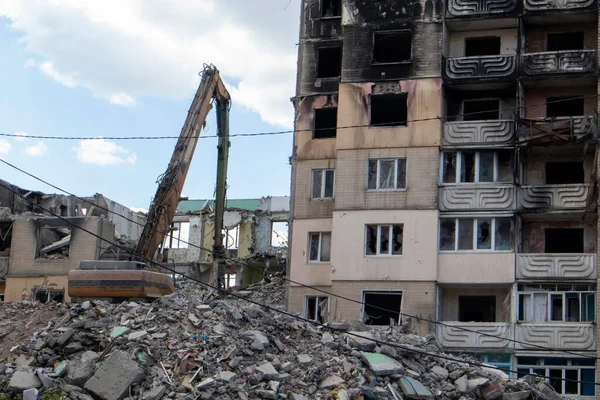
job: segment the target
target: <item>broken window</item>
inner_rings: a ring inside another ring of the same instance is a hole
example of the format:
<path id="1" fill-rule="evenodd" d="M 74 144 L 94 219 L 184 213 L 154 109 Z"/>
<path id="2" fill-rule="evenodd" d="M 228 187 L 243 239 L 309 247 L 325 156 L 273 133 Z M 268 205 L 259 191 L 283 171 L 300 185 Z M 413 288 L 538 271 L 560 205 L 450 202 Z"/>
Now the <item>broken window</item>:
<path id="1" fill-rule="evenodd" d="M 583 184 L 585 181 L 585 176 L 583 162 L 548 162 L 545 164 L 546 174 L 546 184 Z"/>
<path id="2" fill-rule="evenodd" d="M 317 170 L 312 170 L 312 182 L 311 199 L 332 199 L 334 196 L 334 190 L 335 170 L 331 169 L 321 169 Z"/>
<path id="3" fill-rule="evenodd" d="M 317 139 L 336 138 L 337 122 L 337 107 L 330 107 L 328 108 L 315 109 L 314 129 L 313 138 Z"/>
<path id="4" fill-rule="evenodd" d="M 490 365 L 500 369 L 508 370 L 512 369 L 511 357 L 511 353 L 480 353 L 462 352 L 458 353 L 450 353 L 459 356 L 472 358 L 482 363 Z"/>
<path id="5" fill-rule="evenodd" d="M 411 41 L 412 39 L 411 32 L 374 32 L 373 57 L 373 63 L 376 64 L 397 63 L 410 61 L 411 57 Z"/>
<path id="6" fill-rule="evenodd" d="M 584 232 L 583 228 L 552 228 L 550 229 L 545 229 L 545 253 L 584 253 Z"/>
<path id="7" fill-rule="evenodd" d="M 496 322 L 496 296 L 458 296 L 458 304 L 459 322 Z"/>
<path id="8" fill-rule="evenodd" d="M 316 321 L 322 324 L 328 322 L 329 302 L 328 296 L 305 296 L 305 318 L 311 320 Z"/>
<path id="9" fill-rule="evenodd" d="M 338 46 L 339 47 L 326 47 L 318 49 L 317 62 L 317 78 L 331 78 L 340 77 L 341 73 L 342 47 Z"/>
<path id="10" fill-rule="evenodd" d="M 501 48 L 501 38 L 497 36 L 491 36 L 487 37 L 474 37 L 465 39 L 465 57 L 499 55 Z"/>
<path id="11" fill-rule="evenodd" d="M 595 388 L 596 384 L 595 376 L 596 372 L 595 367 L 595 360 L 588 358 L 566 358 L 556 357 L 548 358 L 526 357 L 517 357 L 517 364 L 518 378 L 529 375 L 546 377 L 548 383 L 558 394 L 563 395 L 595 396 Z"/>
<path id="12" fill-rule="evenodd" d="M 288 247 L 288 221 L 271 221 L 271 246 L 276 247 Z"/>
<path id="13" fill-rule="evenodd" d="M 226 289 L 229 288 L 236 286 L 236 274 L 234 273 L 225 273 L 224 276 L 225 287 Z"/>
<path id="14" fill-rule="evenodd" d="M 67 227 L 44 227 L 39 229 L 37 239 L 36 258 L 41 259 L 64 259 L 69 258 L 69 254 L 71 238 L 71 229 Z"/>
<path id="15" fill-rule="evenodd" d="M 512 223 L 510 219 L 506 218 L 482 218 L 440 218 L 440 227 L 439 250 L 444 251 L 506 251 L 512 249 Z"/>
<path id="16" fill-rule="evenodd" d="M 0 257 L 8 257 L 10 254 L 10 250 L 12 238 L 12 232 L 13 222 L 7 223 L 0 223 Z"/>
<path id="17" fill-rule="evenodd" d="M 584 50 L 584 32 L 579 31 L 577 32 L 547 33 L 547 51 L 555 51 L 578 50 Z"/>
<path id="18" fill-rule="evenodd" d="M 399 93 L 397 94 L 384 94 L 372 95 L 370 96 L 371 108 L 371 113 L 370 126 L 407 126 L 407 118 L 408 108 L 407 107 L 408 93 Z"/>
<path id="19" fill-rule="evenodd" d="M 321 18 L 333 18 L 341 16 L 341 0 L 321 0 Z"/>
<path id="20" fill-rule="evenodd" d="M 67 207 L 68 206 L 62 205 L 60 207 L 60 215 L 64 217 L 68 216 L 68 212 Z"/>
<path id="21" fill-rule="evenodd" d="M 185 221 L 171 223 L 173 224 L 171 226 L 170 233 L 165 237 L 164 244 L 164 248 L 179 249 L 188 248 L 189 235 L 190 227 L 190 223 Z"/>
<path id="22" fill-rule="evenodd" d="M 309 262 L 330 262 L 331 238 L 331 232 L 319 232 L 317 233 L 310 233 L 309 238 Z"/>
<path id="23" fill-rule="evenodd" d="M 400 321 L 400 317 L 402 298 L 402 292 L 396 291 L 363 291 L 364 313 L 364 323 L 368 325 L 398 325 Z"/>
<path id="24" fill-rule="evenodd" d="M 489 152 L 481 151 L 462 151 L 458 152 L 446 152 L 442 153 L 442 183 L 488 183 L 497 182 L 499 183 L 512 181 L 512 153 L 509 151 Z"/>
<path id="25" fill-rule="evenodd" d="M 366 255 L 386 256 L 397 255 L 402 255 L 403 247 L 403 224 L 397 224 L 393 225 L 366 225 Z"/>
<path id="26" fill-rule="evenodd" d="M 54 302 L 60 303 L 64 302 L 64 290 L 56 290 L 52 289 L 38 288 L 35 287 L 31 290 L 32 294 L 32 298 L 41 303 L 45 303 Z"/>
<path id="27" fill-rule="evenodd" d="M 498 120 L 500 116 L 500 99 L 474 99 L 472 100 L 464 100 L 463 105 L 462 116 L 464 121 L 496 120 Z"/>
<path id="28" fill-rule="evenodd" d="M 546 322 L 550 321 L 567 322 L 591 322 L 595 321 L 595 285 L 573 285 L 541 284 L 537 285 L 529 284 L 522 284 L 518 286 L 518 297 L 519 301 L 518 312 L 518 320 L 528 322 Z"/>
<path id="29" fill-rule="evenodd" d="M 227 250 L 237 250 L 239 247 L 239 224 L 231 228 L 224 228 L 222 232 L 223 238 L 223 244 Z"/>
<path id="30" fill-rule="evenodd" d="M 560 97 L 548 97 L 546 105 L 546 115 L 548 118 L 555 117 L 561 117 L 580 116 L 584 115 L 584 98 L 581 96 L 562 96 Z"/>
<path id="31" fill-rule="evenodd" d="M 385 190 L 406 189 L 406 158 L 399 158 L 397 159 L 369 159 L 368 164 L 367 190 Z"/>

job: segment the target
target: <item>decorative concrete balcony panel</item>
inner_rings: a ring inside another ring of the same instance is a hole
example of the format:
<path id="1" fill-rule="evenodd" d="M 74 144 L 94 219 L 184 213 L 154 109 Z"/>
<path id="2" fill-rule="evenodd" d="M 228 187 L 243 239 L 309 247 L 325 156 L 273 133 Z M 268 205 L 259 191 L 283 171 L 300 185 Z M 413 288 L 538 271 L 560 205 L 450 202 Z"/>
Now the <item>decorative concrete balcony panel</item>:
<path id="1" fill-rule="evenodd" d="M 595 0 L 524 0 L 524 7 L 525 11 L 534 12 L 552 11 L 561 10 L 580 10 L 593 7 L 595 3 Z"/>
<path id="2" fill-rule="evenodd" d="M 507 14 L 515 10 L 517 5 L 517 0 L 449 0 L 447 4 L 447 16 L 452 17 L 486 16 L 489 16 L 501 14 Z"/>
<path id="3" fill-rule="evenodd" d="M 513 77 L 516 71 L 516 57 L 513 55 L 496 55 L 492 56 L 468 57 L 450 58 L 446 60 L 444 71 L 446 78 L 455 81 L 474 79 L 507 79 Z"/>
<path id="4" fill-rule="evenodd" d="M 444 145 L 451 145 L 488 144 L 488 145 L 499 144 L 507 144 L 511 143 L 514 137 L 514 122 L 511 120 L 484 120 L 480 121 L 458 121 L 445 123 L 444 130 Z"/>
<path id="5" fill-rule="evenodd" d="M 526 186 L 520 187 L 519 204 L 524 209 L 546 208 L 563 209 L 578 209 L 587 207 L 590 184 L 569 184 L 567 185 L 546 185 Z"/>
<path id="6" fill-rule="evenodd" d="M 596 254 L 518 254 L 516 275 L 517 279 L 597 279 L 596 257 Z"/>
<path id="7" fill-rule="evenodd" d="M 481 210 L 512 210 L 515 206 L 514 185 L 492 185 L 487 186 L 471 185 L 464 185 L 441 187 L 439 191 L 439 211 Z"/>
<path id="8" fill-rule="evenodd" d="M 444 325 L 438 325 L 436 331 L 438 341 L 443 347 L 450 348 L 462 348 L 460 349 L 473 348 L 501 349 L 510 347 L 512 338 L 510 324 L 506 323 L 479 323 L 471 322 L 467 323 L 459 322 L 444 322 Z M 468 329 L 469 331 L 461 329 L 461 328 Z"/>
<path id="9" fill-rule="evenodd" d="M 597 53 L 595 50 L 577 50 L 575 51 L 544 52 L 524 54 L 521 59 L 521 67 L 524 74 L 528 76 L 533 76 L 553 74 L 591 74 L 595 72 Z"/>
<path id="10" fill-rule="evenodd" d="M 591 350 L 595 349 L 595 330 L 594 325 L 587 323 L 521 323 L 515 325 L 515 334 L 517 342 L 515 344 L 516 348 L 522 350 L 528 349 L 539 350 L 539 346 L 560 350 Z M 527 343 L 535 344 L 537 346 L 529 346 Z"/>

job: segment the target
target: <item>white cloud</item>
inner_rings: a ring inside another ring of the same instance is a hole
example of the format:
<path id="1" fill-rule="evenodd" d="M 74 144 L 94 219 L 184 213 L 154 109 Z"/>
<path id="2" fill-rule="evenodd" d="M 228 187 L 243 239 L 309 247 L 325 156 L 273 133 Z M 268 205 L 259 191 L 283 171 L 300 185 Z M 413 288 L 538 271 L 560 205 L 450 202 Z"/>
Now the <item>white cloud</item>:
<path id="1" fill-rule="evenodd" d="M 114 142 L 108 141 L 104 139 L 97 139 L 95 140 L 81 140 L 77 147 L 73 148 L 76 154 L 76 158 L 81 162 L 103 166 L 110 165 L 115 165 L 125 163 L 135 164 L 138 155 L 118 145 Z"/>
<path id="2" fill-rule="evenodd" d="M 294 95 L 299 13 L 299 2 L 295 1 L 284 10 L 287 2 L 279 0 L 265 0 L 258 2 L 243 0 L 231 0 L 224 2 L 213 0 L 192 1 L 184 0 L 133 0 L 126 2 L 91 0 L 83 2 L 76 0 L 49 1 L 45 0 L 6 0 L 0 2 L 0 15 L 10 18 L 10 27 L 21 35 L 24 51 L 36 58 L 27 61 L 26 66 L 39 68 L 45 75 L 67 87 L 81 87 L 113 104 L 132 107 L 139 96 L 152 96 L 176 99 L 190 99 L 199 79 L 197 73 L 204 63 L 214 63 L 220 70 L 232 94 L 234 107 L 241 105 L 260 114 L 265 122 L 288 127 L 293 123 L 293 109 L 289 99 Z"/>
<path id="3" fill-rule="evenodd" d="M 148 212 L 147 208 L 141 207 L 127 207 L 134 212 L 137 212 L 148 213 Z"/>
<path id="4" fill-rule="evenodd" d="M 7 154 L 11 151 L 12 147 L 12 146 L 9 141 L 4 139 L 0 139 L 0 154 Z"/>
<path id="5" fill-rule="evenodd" d="M 24 151 L 27 155 L 32 156 L 41 156 L 45 154 L 47 150 L 47 147 L 42 141 L 38 142 L 34 145 L 25 147 Z"/>

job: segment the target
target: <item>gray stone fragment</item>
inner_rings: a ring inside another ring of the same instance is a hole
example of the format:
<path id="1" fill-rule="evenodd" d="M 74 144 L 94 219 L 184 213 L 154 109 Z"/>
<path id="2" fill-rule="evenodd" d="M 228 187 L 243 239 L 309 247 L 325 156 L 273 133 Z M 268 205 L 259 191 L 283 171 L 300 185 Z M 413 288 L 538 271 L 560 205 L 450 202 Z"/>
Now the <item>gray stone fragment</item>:
<path id="1" fill-rule="evenodd" d="M 480 386 L 481 386 L 487 383 L 489 379 L 483 378 L 477 378 L 475 379 L 469 379 L 467 382 L 467 389 L 469 392 L 474 390 Z"/>
<path id="2" fill-rule="evenodd" d="M 67 371 L 67 382 L 73 385 L 82 387 L 94 374 L 95 370 L 94 364 L 91 362 L 84 362 L 77 360 L 72 360 L 68 362 Z"/>
<path id="3" fill-rule="evenodd" d="M 37 400 L 38 398 L 39 391 L 37 389 L 33 388 L 32 389 L 28 389 L 24 391 L 23 390 L 22 399 L 25 400 Z"/>
<path id="4" fill-rule="evenodd" d="M 448 378 L 449 374 L 448 370 L 442 367 L 439 366 L 435 366 L 431 368 L 431 371 L 441 379 L 445 379 L 444 380 Z"/>
<path id="5" fill-rule="evenodd" d="M 397 382 L 407 398 L 412 399 L 429 399 L 433 398 L 433 394 L 420 382 L 416 380 L 409 377 L 404 377 Z"/>
<path id="6" fill-rule="evenodd" d="M 463 376 L 457 379 L 454 383 L 456 389 L 461 393 L 467 393 L 468 384 L 468 380 L 466 375 L 463 375 Z"/>
<path id="7" fill-rule="evenodd" d="M 127 353 L 122 351 L 115 351 L 104 361 L 102 365 L 96 372 L 91 379 L 87 381 L 84 387 L 86 390 L 102 400 L 120 400 L 127 396 L 129 392 L 129 387 L 135 382 L 139 382 L 143 379 L 144 375 L 143 371 L 136 362 L 132 361 Z"/>
<path id="8" fill-rule="evenodd" d="M 309 398 L 301 394 L 292 393 L 292 400 L 310 400 Z"/>
<path id="9" fill-rule="evenodd" d="M 161 400 L 164 395 L 166 391 L 166 387 L 164 386 L 160 386 L 154 388 L 149 391 L 144 393 L 142 399 L 145 400 Z"/>
<path id="10" fill-rule="evenodd" d="M 328 389 L 333 388 L 345 382 L 344 379 L 336 375 L 331 375 L 327 377 L 319 384 L 319 389 Z"/>
<path id="11" fill-rule="evenodd" d="M 148 333 L 144 330 L 139 331 L 132 332 L 128 335 L 128 339 L 129 341 L 133 341 L 140 340 L 146 337 Z"/>
<path id="12" fill-rule="evenodd" d="M 276 399 L 277 397 L 277 393 L 273 391 L 269 390 L 259 390 L 258 389 L 257 394 L 260 398 L 267 399 Z"/>
<path id="13" fill-rule="evenodd" d="M 56 345 L 59 346 L 64 346 L 74 334 L 74 330 L 70 328 L 68 328 L 58 339 L 56 342 Z"/>
<path id="14" fill-rule="evenodd" d="M 235 379 L 236 375 L 235 373 L 228 371 L 220 371 L 222 372 L 218 373 L 216 378 L 218 381 L 229 382 L 230 382 Z"/>
<path id="15" fill-rule="evenodd" d="M 269 340 L 268 338 L 263 332 L 255 330 L 251 330 L 246 332 L 242 334 L 242 337 L 250 339 L 252 339 L 261 343 L 265 347 L 269 345 Z"/>
<path id="16" fill-rule="evenodd" d="M 281 372 L 288 372 L 292 370 L 293 368 L 293 363 L 291 362 L 286 362 L 282 364 L 280 368 Z"/>
<path id="17" fill-rule="evenodd" d="M 331 328 L 335 330 L 342 331 L 347 331 L 349 328 L 349 324 L 344 322 L 329 322 L 327 325 Z"/>
<path id="18" fill-rule="evenodd" d="M 19 369 L 26 369 L 31 365 L 32 365 L 35 360 L 34 357 L 28 357 L 24 354 L 21 354 L 15 361 L 15 363 Z"/>
<path id="19" fill-rule="evenodd" d="M 99 354 L 93 351 L 85 351 L 81 357 L 81 361 L 85 363 L 86 362 L 92 362 L 96 361 L 99 357 Z"/>
<path id="20" fill-rule="evenodd" d="M 372 372 L 377 376 L 381 376 L 390 375 L 401 372 L 405 369 L 400 363 L 384 354 L 376 353 L 362 352 L 362 355 Z"/>
<path id="21" fill-rule="evenodd" d="M 206 389 L 211 387 L 215 385 L 216 383 L 215 379 L 209 377 L 200 382 L 200 384 L 198 384 L 197 388 L 203 390 L 201 389 Z"/>
<path id="22" fill-rule="evenodd" d="M 270 380 L 275 379 L 277 378 L 279 374 L 278 373 L 271 363 L 267 362 L 256 368 L 256 369 L 259 373 L 263 374 L 266 378 Z"/>
<path id="23" fill-rule="evenodd" d="M 75 353 L 82 350 L 83 349 L 83 345 L 81 343 L 77 342 L 73 342 L 64 347 L 63 349 L 66 354 L 70 354 Z"/>
<path id="24" fill-rule="evenodd" d="M 368 332 L 360 332 L 352 331 L 354 332 L 349 332 L 346 336 L 350 345 L 359 349 L 363 351 L 373 351 L 377 345 L 373 340 L 374 338 L 372 334 Z"/>
<path id="25" fill-rule="evenodd" d="M 531 392 L 527 390 L 525 391 L 521 391 L 509 393 L 504 393 L 502 397 L 502 400 L 526 400 L 531 396 Z"/>
<path id="26" fill-rule="evenodd" d="M 313 363 L 313 359 L 307 354 L 301 354 L 297 356 L 298 362 L 300 365 L 305 366 L 309 365 Z"/>
<path id="27" fill-rule="evenodd" d="M 12 376 L 9 383 L 9 389 L 17 391 L 21 391 L 34 388 L 38 388 L 42 387 L 42 383 L 39 378 L 35 374 L 27 372 L 17 371 Z"/>
<path id="28" fill-rule="evenodd" d="M 227 330 L 225 326 L 226 325 L 224 325 L 220 323 L 213 327 L 214 332 L 220 335 L 225 335 Z"/>

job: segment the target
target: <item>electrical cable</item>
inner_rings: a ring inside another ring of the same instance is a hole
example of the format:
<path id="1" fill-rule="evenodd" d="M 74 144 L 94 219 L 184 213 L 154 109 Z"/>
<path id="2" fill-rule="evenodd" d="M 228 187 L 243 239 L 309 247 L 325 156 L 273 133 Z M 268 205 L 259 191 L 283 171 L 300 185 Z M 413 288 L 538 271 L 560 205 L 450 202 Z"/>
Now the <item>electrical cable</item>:
<path id="1" fill-rule="evenodd" d="M 220 293 L 224 296 L 228 296 L 254 304 L 276 313 L 282 314 L 300 321 L 314 325 L 350 336 L 373 341 L 379 345 L 385 345 L 406 351 L 432 357 L 479 367 L 488 368 L 516 374 L 522 374 L 518 371 L 494 366 L 439 354 L 432 353 L 412 347 L 404 346 L 399 344 L 363 336 L 355 332 L 345 332 L 344 330 L 332 327 L 317 321 L 311 320 L 300 316 L 247 298 L 247 297 L 239 295 L 203 282 L 198 279 L 146 258 L 125 247 L 100 236 L 80 226 L 73 223 L 66 218 L 59 215 L 37 204 L 23 195 L 0 182 L 0 186 L 38 208 L 63 221 L 73 228 L 78 229 L 91 235 L 110 245 L 117 247 L 133 256 L 159 267 L 165 270 L 189 280 L 193 281 L 202 286 Z M 563 378 L 553 378 L 554 380 L 574 383 L 591 384 L 595 386 L 600 386 L 600 383 Z"/>

